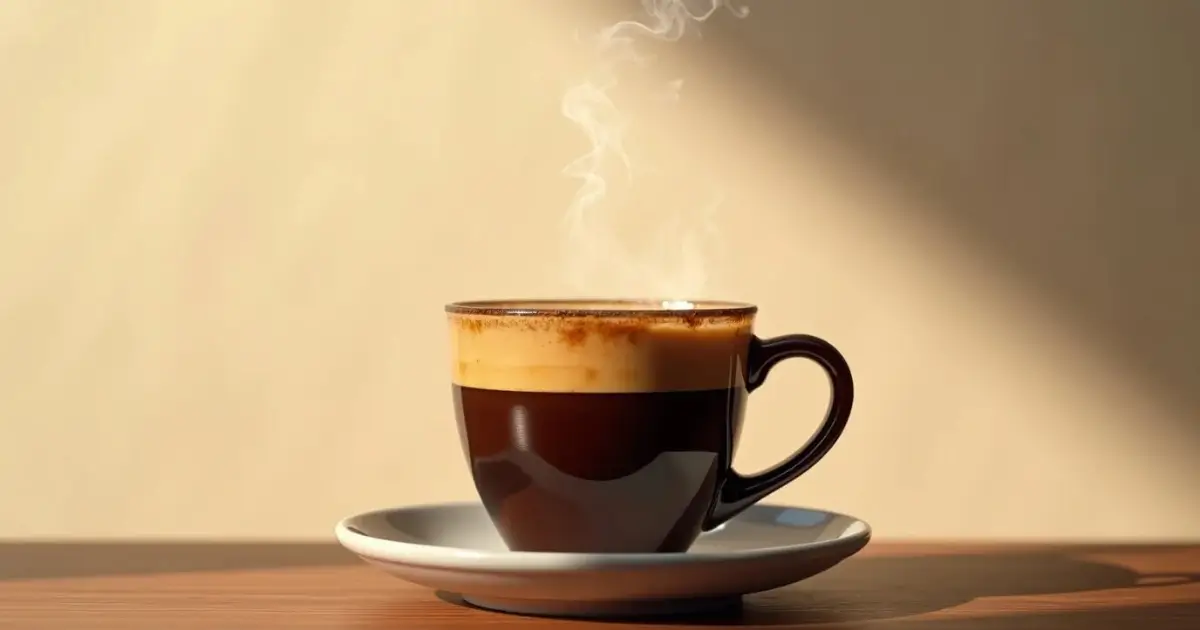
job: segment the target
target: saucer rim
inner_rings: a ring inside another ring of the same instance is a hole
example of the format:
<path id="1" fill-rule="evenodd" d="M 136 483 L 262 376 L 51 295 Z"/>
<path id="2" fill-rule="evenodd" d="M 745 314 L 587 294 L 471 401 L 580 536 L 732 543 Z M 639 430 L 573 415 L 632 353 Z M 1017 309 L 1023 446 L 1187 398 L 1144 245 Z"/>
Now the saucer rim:
<path id="1" fill-rule="evenodd" d="M 725 551 L 693 551 L 658 553 L 586 553 L 507 551 L 488 551 L 383 539 L 350 529 L 349 523 L 356 519 L 393 513 L 461 507 L 483 508 L 479 501 L 454 501 L 418 504 L 370 510 L 341 519 L 334 528 L 335 537 L 343 547 L 366 560 L 389 563 L 436 568 L 514 572 L 609 569 L 637 566 L 675 566 L 750 561 L 776 557 L 785 553 L 817 553 L 855 547 L 855 552 L 868 544 L 872 536 L 872 528 L 868 522 L 856 516 L 812 507 L 772 503 L 760 503 L 750 506 L 746 511 L 768 508 L 804 510 L 851 519 L 863 525 L 861 531 L 828 540 Z"/>

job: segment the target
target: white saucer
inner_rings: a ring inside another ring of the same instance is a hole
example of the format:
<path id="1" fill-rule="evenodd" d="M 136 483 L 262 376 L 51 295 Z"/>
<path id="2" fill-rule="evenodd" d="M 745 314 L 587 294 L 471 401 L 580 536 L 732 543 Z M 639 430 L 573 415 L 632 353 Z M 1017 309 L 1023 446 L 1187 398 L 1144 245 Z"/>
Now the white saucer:
<path id="1" fill-rule="evenodd" d="M 693 614 L 738 606 L 742 595 L 778 588 L 821 573 L 862 549 L 870 538 L 870 525 L 853 517 L 811 509 L 761 505 L 751 507 L 721 527 L 702 536 L 688 552 L 656 554 L 585 554 L 508 552 L 480 504 L 441 504 L 376 511 L 344 519 L 335 529 L 339 542 L 364 560 L 402 579 L 463 598 L 466 602 L 479 607 L 520 614 L 585 617 L 634 616 L 665 614 Z"/>

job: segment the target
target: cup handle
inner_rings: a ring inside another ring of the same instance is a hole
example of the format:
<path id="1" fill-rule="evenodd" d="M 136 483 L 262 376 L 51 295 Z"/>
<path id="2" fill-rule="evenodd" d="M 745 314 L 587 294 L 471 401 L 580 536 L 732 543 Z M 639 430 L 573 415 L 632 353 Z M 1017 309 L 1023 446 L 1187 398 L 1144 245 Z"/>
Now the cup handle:
<path id="1" fill-rule="evenodd" d="M 784 359 L 795 358 L 806 358 L 814 361 L 822 367 L 829 377 L 831 385 L 830 403 L 823 422 L 817 432 L 797 451 L 785 461 L 761 473 L 750 476 L 742 476 L 732 469 L 732 432 L 727 439 L 729 452 L 725 459 L 730 471 L 703 526 L 704 532 L 715 528 L 806 472 L 825 456 L 840 437 L 848 421 L 854 397 L 854 385 L 848 363 L 836 348 L 822 339 L 808 335 L 786 335 L 765 340 L 756 337 L 752 339 L 749 350 L 746 388 L 749 393 L 760 387 L 773 366 Z"/>

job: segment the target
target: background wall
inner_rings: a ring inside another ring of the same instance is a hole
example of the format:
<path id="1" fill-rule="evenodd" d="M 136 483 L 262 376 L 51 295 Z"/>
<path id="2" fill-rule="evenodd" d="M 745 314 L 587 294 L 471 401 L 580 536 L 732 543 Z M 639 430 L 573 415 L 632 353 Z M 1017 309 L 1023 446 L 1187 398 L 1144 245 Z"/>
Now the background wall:
<path id="1" fill-rule="evenodd" d="M 9 0 L 0 8 L 0 538 L 326 538 L 341 515 L 385 505 L 468 498 L 474 494 L 454 436 L 441 305 L 452 299 L 564 294 L 561 219 L 576 187 L 560 170 L 587 146 L 558 110 L 563 90 L 593 67 L 588 48 L 574 38 L 630 13 L 631 5 L 614 2 L 443 0 L 436 2 L 258 0 L 61 2 Z M 718 189 L 724 200 L 715 218 L 726 254 L 712 254 L 708 295 L 760 303 L 760 334 L 811 331 L 840 345 L 856 370 L 860 396 L 851 426 L 832 456 L 774 498 L 849 512 L 873 522 L 880 537 L 1200 538 L 1200 218 L 1200 125 L 1200 12 L 1193 2 L 762 2 L 742 21 L 719 17 L 695 37 L 663 50 L 650 75 L 686 80 L 680 103 L 670 108 L 634 102 L 632 133 L 659 171 L 620 221 L 634 233 L 658 225 L 669 210 Z M 738 466 L 753 471 L 784 457 L 814 428 L 827 394 L 815 367 L 785 363 L 753 401 Z"/>

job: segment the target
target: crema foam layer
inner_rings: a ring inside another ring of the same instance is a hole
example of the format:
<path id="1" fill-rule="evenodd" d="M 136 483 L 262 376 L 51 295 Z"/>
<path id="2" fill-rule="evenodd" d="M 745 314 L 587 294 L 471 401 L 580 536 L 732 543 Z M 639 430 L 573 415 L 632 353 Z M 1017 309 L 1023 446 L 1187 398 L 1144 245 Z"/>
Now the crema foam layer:
<path id="1" fill-rule="evenodd" d="M 743 385 L 754 314 L 710 316 L 663 311 L 661 315 L 639 316 L 570 317 L 553 314 L 508 315 L 448 313 L 451 335 L 452 379 L 455 385 L 490 390 L 580 393 L 639 393 L 720 389 Z"/>

